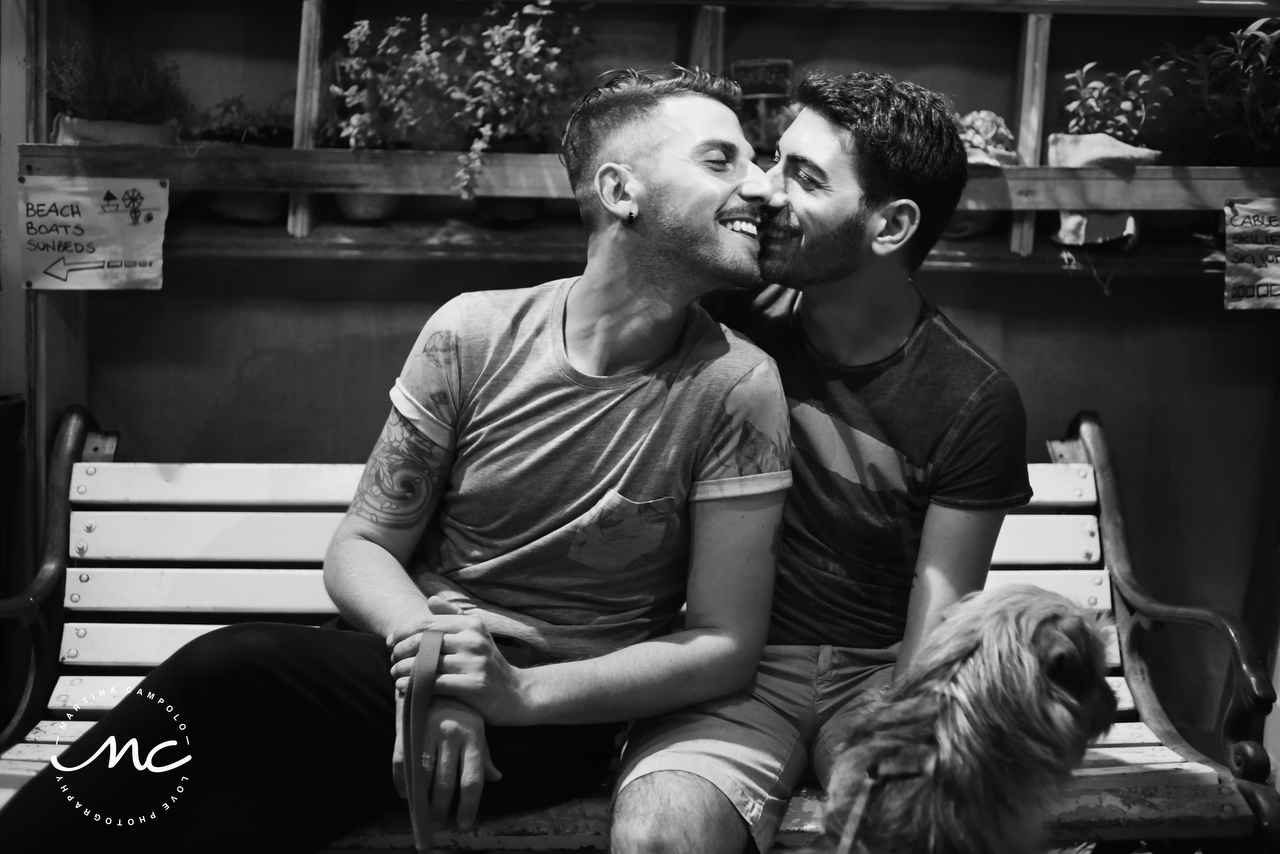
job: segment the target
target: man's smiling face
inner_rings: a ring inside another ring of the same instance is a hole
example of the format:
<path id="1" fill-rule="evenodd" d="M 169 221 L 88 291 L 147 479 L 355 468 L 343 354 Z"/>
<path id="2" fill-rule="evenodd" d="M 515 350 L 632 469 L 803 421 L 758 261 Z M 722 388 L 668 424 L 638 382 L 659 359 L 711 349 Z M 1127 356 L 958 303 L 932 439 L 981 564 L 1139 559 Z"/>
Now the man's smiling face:
<path id="1" fill-rule="evenodd" d="M 862 267 L 870 253 L 867 226 L 870 214 L 863 189 L 854 169 L 855 154 L 849 133 L 828 121 L 820 112 L 804 108 L 779 140 L 776 163 L 768 174 L 776 194 L 761 238 L 760 265 L 763 280 L 800 288 L 840 278 Z"/>
<path id="2" fill-rule="evenodd" d="M 771 185 L 753 160 L 754 154 L 732 110 L 714 99 L 698 96 L 668 98 L 649 122 L 658 129 L 644 158 L 643 181 L 649 185 L 652 202 L 641 215 L 651 217 L 648 225 L 662 252 L 693 270 L 707 274 L 716 284 L 750 285 L 759 281 L 759 231 L 762 209 L 771 195 Z"/>

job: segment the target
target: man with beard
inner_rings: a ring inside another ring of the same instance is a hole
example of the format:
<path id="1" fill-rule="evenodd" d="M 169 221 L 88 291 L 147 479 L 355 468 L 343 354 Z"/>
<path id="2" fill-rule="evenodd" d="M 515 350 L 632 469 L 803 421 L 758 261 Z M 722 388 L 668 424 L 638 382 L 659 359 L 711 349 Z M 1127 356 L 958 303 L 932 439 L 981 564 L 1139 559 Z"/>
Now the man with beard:
<path id="1" fill-rule="evenodd" d="M 834 756 L 844 745 L 853 703 L 909 667 L 923 637 L 952 602 L 982 587 L 1005 511 L 1028 500 L 1024 409 L 1012 381 L 925 298 L 911 281 L 959 200 L 967 175 L 966 155 L 943 97 L 880 74 L 807 75 L 795 95 L 799 113 L 780 141 L 771 177 L 776 191 L 760 250 L 765 290 L 722 294 L 705 302 L 716 318 L 753 338 L 778 364 L 791 415 L 794 485 L 788 497 L 768 644 L 754 682 L 733 695 L 639 723 L 631 732 L 616 798 L 612 852 L 732 852 L 768 849 L 788 797 L 807 772 L 826 785 Z"/>
<path id="2" fill-rule="evenodd" d="M 137 851 L 312 851 L 400 804 L 392 776 L 396 681 L 407 680 L 424 629 L 443 632 L 443 650 L 424 739 L 435 816 L 469 824 L 479 807 L 506 809 L 565 799 L 601 784 L 622 722 L 727 694 L 749 681 L 764 645 L 790 455 L 785 403 L 773 360 L 712 320 L 694 301 L 716 288 L 759 282 L 757 224 L 772 191 L 737 123 L 738 87 L 714 76 L 677 69 L 666 75 L 619 73 L 579 101 L 565 130 L 565 160 L 588 232 L 588 262 L 582 275 L 525 289 L 463 294 L 432 314 L 390 391 L 391 411 L 325 561 L 326 587 L 352 631 L 250 623 L 213 631 L 176 652 L 138 687 L 179 709 L 192 738 L 184 799 L 144 828 L 103 828 L 71 812 L 49 767 L 15 795 L 0 816 L 0 838 L 11 852 L 126 845 Z M 145 700 L 130 697 L 63 754 L 68 768 L 83 763 L 106 738 L 158 742 L 144 727 Z"/>

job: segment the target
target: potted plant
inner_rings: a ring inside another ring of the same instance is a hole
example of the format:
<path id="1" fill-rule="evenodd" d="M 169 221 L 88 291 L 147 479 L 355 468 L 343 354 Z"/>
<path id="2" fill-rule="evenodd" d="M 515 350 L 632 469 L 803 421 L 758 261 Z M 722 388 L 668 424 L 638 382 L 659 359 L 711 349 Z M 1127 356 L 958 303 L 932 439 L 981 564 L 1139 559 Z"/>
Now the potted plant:
<path id="1" fill-rule="evenodd" d="M 453 188 L 464 198 L 472 197 L 487 152 L 544 152 L 557 147 L 567 114 L 575 97 L 572 52 L 581 40 L 581 29 L 574 17 L 556 17 L 549 0 L 534 0 L 508 14 L 504 3 L 496 2 L 483 13 L 477 29 L 460 33 L 456 42 L 461 73 L 448 92 L 456 102 L 457 116 L 470 135 L 471 145 L 460 158 Z M 503 200 L 496 209 L 491 201 L 488 219 L 511 220 L 527 218 L 530 200 Z"/>
<path id="2" fill-rule="evenodd" d="M 1199 44 L 1180 50 L 1167 46 L 1161 55 L 1160 71 L 1166 76 L 1171 98 L 1161 118 L 1162 130 L 1183 159 L 1207 165 L 1226 164 L 1252 166 L 1280 166 L 1280 18 L 1262 18 L 1222 39 L 1212 35 Z"/>
<path id="3" fill-rule="evenodd" d="M 160 62 L 153 54 L 102 35 L 77 28 L 72 30 L 50 53 L 45 80 L 50 110 L 55 115 L 52 131 L 52 141 L 61 144 L 141 144 L 162 145 L 176 143 L 178 127 L 191 107 L 180 85 L 176 64 Z"/>
<path id="4" fill-rule="evenodd" d="M 250 108 L 241 94 L 227 98 L 202 113 L 191 135 L 202 142 L 233 145 L 250 145 L 289 148 L 293 142 L 293 94 L 291 90 L 269 107 L 259 110 Z M 287 209 L 288 197 L 286 193 L 255 191 L 218 191 L 209 194 L 205 201 L 206 208 L 219 216 L 238 221 L 268 223 L 279 221 Z"/>
<path id="5" fill-rule="evenodd" d="M 334 61 L 334 82 L 329 88 L 336 101 L 336 118 L 328 127 L 329 143 L 356 149 L 420 148 L 461 150 L 466 137 L 452 95 L 455 60 L 450 52 L 463 48 L 457 37 L 446 30 L 432 31 L 426 14 L 417 19 L 400 15 L 377 34 L 369 19 L 358 21 L 345 36 L 346 53 Z M 339 207 L 349 219 L 374 220 L 390 217 L 398 204 L 399 196 L 377 193 L 342 193 L 337 195 Z"/>
<path id="6" fill-rule="evenodd" d="M 1131 70 L 1122 75 L 1111 72 L 1098 76 L 1089 74 L 1098 64 L 1092 61 L 1067 75 L 1063 94 L 1066 99 L 1067 133 L 1050 134 L 1048 142 L 1048 165 L 1068 167 L 1129 167 L 1158 162 L 1162 153 L 1139 144 L 1153 91 L 1153 70 L 1149 63 L 1142 69 Z M 1087 212 L 1062 211 L 1055 241 L 1067 245 L 1081 245 L 1120 241 L 1125 249 L 1131 248 L 1138 238 L 1138 222 L 1132 213 L 1123 211 Z"/>
<path id="7" fill-rule="evenodd" d="M 971 167 L 975 166 L 1000 167 L 1017 165 L 1019 159 L 1015 149 L 1015 138 L 1002 117 L 990 110 L 977 110 L 962 116 L 954 116 Z M 998 212 L 978 210 L 972 211 L 958 210 L 953 213 L 941 236 L 950 239 L 968 239 L 989 231 L 998 219 Z"/>

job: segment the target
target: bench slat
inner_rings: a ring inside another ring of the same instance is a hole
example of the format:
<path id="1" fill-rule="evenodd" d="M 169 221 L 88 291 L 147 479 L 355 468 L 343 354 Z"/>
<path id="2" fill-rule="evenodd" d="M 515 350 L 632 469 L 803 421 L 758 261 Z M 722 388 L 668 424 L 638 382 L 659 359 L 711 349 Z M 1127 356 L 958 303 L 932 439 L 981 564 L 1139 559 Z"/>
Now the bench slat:
<path id="1" fill-rule="evenodd" d="M 992 558 L 992 565 L 1031 565 L 1090 566 L 1099 564 L 1101 552 L 1097 518 L 1091 515 L 1061 514 L 1057 515 L 1009 515 L 1004 521 Z"/>
<path id="2" fill-rule="evenodd" d="M 71 517 L 70 557 L 92 560 L 134 560 L 145 561 L 194 560 L 216 562 L 281 562 L 320 563 L 343 514 L 314 512 L 224 512 L 72 511 Z"/>
<path id="3" fill-rule="evenodd" d="M 1071 787 L 1078 789 L 1111 789 L 1122 787 L 1184 786 L 1188 785 L 1211 786 L 1218 784 L 1218 772 L 1210 766 L 1192 762 L 1182 762 L 1148 766 L 1115 766 L 1077 769 L 1072 778 Z"/>
<path id="4" fill-rule="evenodd" d="M 1094 742 L 1095 746 L 1135 746 L 1158 745 L 1162 742 L 1145 723 L 1137 722 L 1114 723 L 1111 728 Z"/>
<path id="5" fill-rule="evenodd" d="M 363 464 L 238 464 L 76 463 L 74 467 L 69 498 L 78 505 L 135 504 L 253 506 L 279 505 L 346 508 L 358 484 Z M 1098 503 L 1092 465 L 1077 463 L 1029 463 L 1027 472 L 1034 493 L 1028 507 L 1087 507 Z"/>
<path id="6" fill-rule="evenodd" d="M 1081 767 L 1099 769 L 1117 766 L 1155 766 L 1186 762 L 1186 759 L 1175 751 L 1163 745 L 1153 746 L 1093 746 L 1086 751 Z"/>
<path id="7" fill-rule="evenodd" d="M 1028 473 L 1033 495 L 1028 507 L 1088 507 L 1097 504 L 1097 495 L 1092 465 L 1081 463 L 1034 463 L 1028 465 Z"/>
<path id="8" fill-rule="evenodd" d="M 1133 697 L 1126 680 L 1121 676 L 1114 677 L 1106 677 L 1106 680 L 1115 693 L 1117 698 L 1117 712 L 1129 712 L 1133 711 L 1135 707 Z"/>
<path id="9" fill-rule="evenodd" d="M 1108 571 L 1102 567 L 1086 570 L 1015 570 L 993 567 L 986 578 L 985 589 L 993 589 L 1014 584 L 1030 584 L 1060 593 L 1081 606 L 1092 610 L 1110 612 L 1112 605 Z"/>
<path id="10" fill-rule="evenodd" d="M 64 595 L 64 608 L 75 611 L 210 612 L 261 614 L 301 613 L 330 614 L 337 610 L 325 590 L 322 569 L 155 568 L 96 567 L 68 569 Z"/>
<path id="11" fill-rule="evenodd" d="M 126 623 L 87 623 L 75 622 L 64 625 L 59 661 L 71 664 L 97 666 L 155 666 L 188 642 L 221 626 L 217 624 L 148 624 Z"/>
<path id="12" fill-rule="evenodd" d="M 320 562 L 343 513 L 312 512 L 184 511 L 178 512 L 73 510 L 69 555 L 90 560 L 179 560 L 281 562 Z M 1096 565 L 1100 557 L 1096 517 L 1081 515 L 1017 516 L 1006 518 L 993 554 L 993 565 Z"/>
<path id="13" fill-rule="evenodd" d="M 23 740 L 29 743 L 51 743 L 64 742 L 68 743 L 80 737 L 92 727 L 93 722 L 89 721 L 63 720 L 64 721 L 46 720 L 38 723 Z"/>
<path id="14" fill-rule="evenodd" d="M 67 714 L 74 714 L 78 711 L 102 711 L 110 709 L 140 682 L 142 677 L 135 675 L 105 673 L 89 675 L 63 675 L 58 677 L 47 708 L 58 717 L 63 717 Z"/>
<path id="15" fill-rule="evenodd" d="M 355 492 L 364 465 L 356 464 L 222 464 L 76 463 L 73 469 L 70 498 L 76 504 L 133 504 L 253 506 L 285 505 L 303 507 L 329 507 L 345 509 Z"/>

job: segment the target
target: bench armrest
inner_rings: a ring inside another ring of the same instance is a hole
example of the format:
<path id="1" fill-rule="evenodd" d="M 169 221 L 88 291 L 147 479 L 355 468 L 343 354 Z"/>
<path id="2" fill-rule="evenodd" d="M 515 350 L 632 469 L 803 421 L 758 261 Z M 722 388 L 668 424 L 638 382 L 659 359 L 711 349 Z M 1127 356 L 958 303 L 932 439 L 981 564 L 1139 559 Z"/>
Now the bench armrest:
<path id="1" fill-rule="evenodd" d="M 73 465 L 81 458 L 87 437 L 96 426 L 92 417 L 84 407 L 73 405 L 65 410 L 50 454 L 46 487 L 46 502 L 40 566 L 34 578 L 20 594 L 0 600 L 0 621 L 16 620 L 28 630 L 32 644 L 27 679 L 19 705 L 0 735 L 0 750 L 22 736 L 27 716 L 44 696 L 39 692 L 54 679 L 57 661 L 57 642 L 45 609 L 61 588 L 67 567 L 70 520 L 69 496 Z"/>
<path id="2" fill-rule="evenodd" d="M 1232 691 L 1217 720 L 1217 733 L 1232 776 L 1263 783 L 1270 773 L 1270 763 L 1264 748 L 1253 739 L 1255 721 L 1268 715 L 1277 697 L 1274 686 L 1241 620 L 1219 610 L 1166 604 L 1145 590 L 1133 573 L 1120 508 L 1119 490 L 1109 450 L 1096 413 L 1082 412 L 1073 423 L 1070 432 L 1079 438 L 1088 460 L 1094 466 L 1101 511 L 1101 535 L 1111 577 L 1117 592 L 1116 615 L 1126 675 L 1142 718 L 1159 734 L 1191 750 L 1164 714 L 1156 698 L 1141 651 L 1142 640 L 1153 623 L 1179 623 L 1214 628 L 1226 642 L 1231 658 Z"/>

